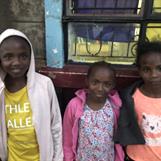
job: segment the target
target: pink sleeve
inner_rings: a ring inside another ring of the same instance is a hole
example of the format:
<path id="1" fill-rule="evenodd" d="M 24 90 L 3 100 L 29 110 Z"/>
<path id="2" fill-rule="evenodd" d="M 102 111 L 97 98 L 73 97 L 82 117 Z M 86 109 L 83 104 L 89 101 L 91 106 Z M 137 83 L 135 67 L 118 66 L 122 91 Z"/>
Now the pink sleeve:
<path id="1" fill-rule="evenodd" d="M 70 101 L 65 111 L 63 122 L 63 143 L 64 157 L 64 161 L 73 161 L 74 159 L 74 154 L 72 148 L 73 144 L 72 143 L 72 130 L 74 122 L 73 123 L 72 110 L 72 101 Z"/>
<path id="2" fill-rule="evenodd" d="M 108 95 L 111 100 L 115 106 L 120 108 L 122 104 L 122 102 L 118 93 L 116 90 L 112 90 Z"/>
<path id="3" fill-rule="evenodd" d="M 115 161 L 124 161 L 125 156 L 122 146 L 119 144 L 115 144 Z"/>

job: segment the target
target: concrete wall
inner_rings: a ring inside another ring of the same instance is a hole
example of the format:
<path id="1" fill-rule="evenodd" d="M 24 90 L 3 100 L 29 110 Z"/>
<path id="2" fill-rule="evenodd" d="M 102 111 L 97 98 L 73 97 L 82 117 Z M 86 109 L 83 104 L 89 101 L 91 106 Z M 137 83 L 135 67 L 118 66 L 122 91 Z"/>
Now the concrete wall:
<path id="1" fill-rule="evenodd" d="M 44 1 L 42 0 L 0 0 L 0 33 L 7 28 L 14 28 L 20 30 L 26 34 L 32 42 L 34 49 L 36 61 L 36 65 L 37 69 L 45 65 L 45 47 L 44 18 Z"/>

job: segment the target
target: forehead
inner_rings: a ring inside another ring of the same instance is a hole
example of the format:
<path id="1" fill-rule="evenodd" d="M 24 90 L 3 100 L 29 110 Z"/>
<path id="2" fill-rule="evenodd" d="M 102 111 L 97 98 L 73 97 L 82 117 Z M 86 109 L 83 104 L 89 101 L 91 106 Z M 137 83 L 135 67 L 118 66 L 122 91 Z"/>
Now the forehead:
<path id="1" fill-rule="evenodd" d="M 111 69 L 104 67 L 96 67 L 98 68 L 93 68 L 93 70 L 91 72 L 90 76 L 88 77 L 93 78 L 95 77 L 100 78 L 104 78 L 102 77 L 106 78 L 110 78 L 108 77 L 113 78 L 114 77 L 114 73 Z"/>
<path id="2" fill-rule="evenodd" d="M 157 52 L 150 52 L 152 53 L 148 53 L 141 56 L 139 62 L 140 65 L 157 65 L 161 64 L 161 53 Z"/>
<path id="3" fill-rule="evenodd" d="M 0 45 L 0 49 L 8 49 L 17 48 L 21 48 L 30 49 L 30 46 L 28 42 L 24 38 L 16 36 L 10 36 L 12 37 L 7 37 L 9 38 L 4 39 Z"/>

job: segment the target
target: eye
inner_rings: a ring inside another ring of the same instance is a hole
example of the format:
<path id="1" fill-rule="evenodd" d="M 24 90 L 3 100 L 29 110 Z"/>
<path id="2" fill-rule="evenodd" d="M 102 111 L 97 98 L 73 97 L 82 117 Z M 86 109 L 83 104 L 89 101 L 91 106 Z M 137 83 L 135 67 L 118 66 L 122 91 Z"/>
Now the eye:
<path id="1" fill-rule="evenodd" d="M 160 73 L 161 71 L 161 66 L 158 66 L 157 69 Z"/>
<path id="2" fill-rule="evenodd" d="M 4 60 L 10 60 L 14 57 L 13 56 L 12 54 L 5 54 L 7 55 L 3 55 L 2 58 Z"/>
<path id="3" fill-rule="evenodd" d="M 145 73 L 149 72 L 151 70 L 149 68 L 145 66 L 146 67 L 142 67 L 141 70 Z"/>
<path id="4" fill-rule="evenodd" d="M 20 58 L 24 60 L 28 59 L 30 57 L 29 54 L 25 53 L 24 53 L 20 55 Z"/>
<path id="5" fill-rule="evenodd" d="M 97 80 L 93 80 L 91 83 L 93 84 L 91 85 L 97 85 L 98 83 L 98 81 Z"/>
<path id="6" fill-rule="evenodd" d="M 105 85 L 106 87 L 110 87 L 114 85 L 113 84 L 112 82 L 106 82 Z"/>

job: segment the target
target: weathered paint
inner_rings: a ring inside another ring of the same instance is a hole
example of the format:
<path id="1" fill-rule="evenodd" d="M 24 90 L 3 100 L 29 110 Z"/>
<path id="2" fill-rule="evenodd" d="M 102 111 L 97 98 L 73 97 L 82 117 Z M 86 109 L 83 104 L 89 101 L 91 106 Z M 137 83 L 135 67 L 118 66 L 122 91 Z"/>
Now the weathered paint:
<path id="1" fill-rule="evenodd" d="M 45 4 L 45 25 L 46 43 L 46 52 L 47 66 L 51 67 L 62 68 L 64 64 L 64 57 L 63 40 L 62 21 L 62 0 L 44 0 Z"/>
<path id="2" fill-rule="evenodd" d="M 41 68 L 40 73 L 41 73 L 50 77 L 53 81 L 55 86 L 61 88 L 73 88 L 78 89 L 87 87 L 85 81 L 88 69 L 88 67 L 90 66 L 81 64 L 82 65 L 71 65 L 67 64 L 69 65 L 65 65 L 63 69 L 53 68 L 47 67 Z M 139 75 L 136 68 L 129 70 L 117 67 L 116 69 L 115 67 L 116 75 L 116 85 L 118 89 L 124 88 L 125 87 L 131 84 L 135 81 L 139 79 Z"/>

